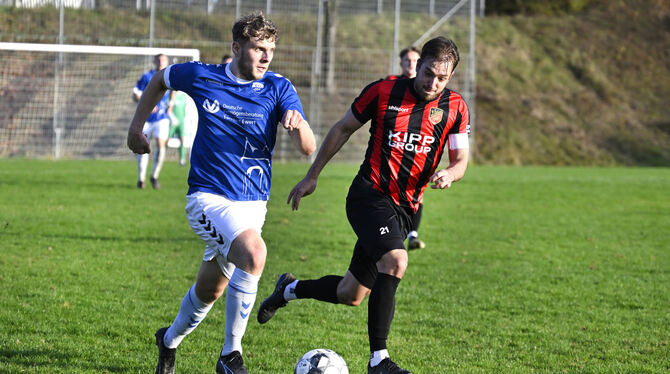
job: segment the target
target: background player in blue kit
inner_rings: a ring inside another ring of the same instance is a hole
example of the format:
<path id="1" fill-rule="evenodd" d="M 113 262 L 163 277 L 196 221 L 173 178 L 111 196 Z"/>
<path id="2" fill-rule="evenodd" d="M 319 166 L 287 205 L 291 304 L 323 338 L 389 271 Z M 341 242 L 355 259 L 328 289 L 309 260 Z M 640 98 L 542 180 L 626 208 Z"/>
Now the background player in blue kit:
<path id="1" fill-rule="evenodd" d="M 143 131 L 146 136 L 150 138 L 156 138 L 157 150 L 155 154 L 152 172 L 150 178 L 153 188 L 159 189 L 160 185 L 158 178 L 165 158 L 167 141 L 169 137 L 170 121 L 168 113 L 170 104 L 170 93 L 166 92 L 149 114 L 143 127 Z M 145 72 L 140 78 L 133 89 L 133 99 L 138 102 L 154 74 L 168 66 L 168 59 L 166 55 L 162 54 L 158 54 L 154 58 L 155 69 Z M 148 164 L 149 154 L 137 154 L 138 168 L 138 178 L 137 187 L 142 189 L 145 188 L 145 177 Z"/>
<path id="2" fill-rule="evenodd" d="M 260 233 L 264 222 L 271 178 L 271 158 L 277 134 L 277 125 L 281 122 L 298 150 L 307 156 L 316 149 L 314 134 L 305 120 L 301 103 L 293 85 L 285 78 L 268 70 L 275 48 L 278 28 L 261 13 L 254 13 L 238 20 L 233 27 L 233 61 L 226 65 L 211 65 L 195 62 L 173 65 L 156 74 L 143 95 L 129 129 L 128 147 L 139 154 L 150 152 L 149 142 L 141 133 L 142 123 L 167 88 L 185 92 L 194 100 L 198 109 L 199 123 L 192 150 L 186 211 L 190 226 L 207 244 L 196 282 L 184 296 L 179 312 L 169 328 L 161 328 L 156 333 L 159 356 L 156 373 L 173 373 L 176 348 L 185 336 L 194 330 L 226 288 L 226 322 L 224 343 L 216 369 L 218 373 L 248 373 L 243 364 L 241 343 L 256 296 L 258 283 L 265 264 L 267 250 Z"/>

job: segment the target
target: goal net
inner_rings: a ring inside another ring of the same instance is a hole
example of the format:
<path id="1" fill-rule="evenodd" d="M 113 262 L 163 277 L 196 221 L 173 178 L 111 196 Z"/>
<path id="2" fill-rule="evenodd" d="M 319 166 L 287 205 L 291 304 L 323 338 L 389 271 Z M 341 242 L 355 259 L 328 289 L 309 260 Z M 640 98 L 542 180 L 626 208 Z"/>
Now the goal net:
<path id="1" fill-rule="evenodd" d="M 0 157 L 81 158 L 128 158 L 129 152 L 126 146 L 126 133 L 137 104 L 132 99 L 133 87 L 142 74 L 153 67 L 153 57 L 160 53 L 167 55 L 171 63 L 199 60 L 199 50 L 192 49 L 120 47 L 52 44 L 0 43 L 0 60 L 4 61 L 0 66 Z"/>

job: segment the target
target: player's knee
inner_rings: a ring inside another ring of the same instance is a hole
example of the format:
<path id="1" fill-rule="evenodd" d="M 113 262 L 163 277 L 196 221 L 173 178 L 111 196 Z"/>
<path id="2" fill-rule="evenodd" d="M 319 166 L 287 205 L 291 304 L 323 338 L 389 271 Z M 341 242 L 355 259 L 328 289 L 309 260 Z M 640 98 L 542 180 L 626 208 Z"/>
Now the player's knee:
<path id="1" fill-rule="evenodd" d="M 345 305 L 354 306 L 354 307 L 359 306 L 362 302 L 364 298 L 365 297 L 353 297 L 348 299 Z"/>
<path id="2" fill-rule="evenodd" d="M 380 272 L 388 274 L 399 278 L 403 277 L 408 265 L 408 258 L 406 250 L 393 250 L 393 251 L 386 253 L 378 263 L 378 269 Z"/>
<path id="3" fill-rule="evenodd" d="M 369 291 L 365 292 L 364 290 L 357 288 L 353 289 L 346 287 L 341 287 L 342 283 L 337 289 L 337 293 L 338 303 L 351 306 L 359 306 Z"/>
<path id="4" fill-rule="evenodd" d="M 265 265 L 267 254 L 267 250 L 265 245 L 256 245 L 249 248 L 249 267 L 253 270 L 251 272 L 262 271 Z"/>
<path id="5" fill-rule="evenodd" d="M 352 306 L 359 306 L 363 299 L 363 297 L 357 297 L 357 295 L 349 293 L 342 293 L 338 292 L 338 302 L 341 304 Z"/>
<path id="6" fill-rule="evenodd" d="M 267 250 L 264 242 L 258 234 L 252 230 L 248 230 L 236 238 L 233 242 L 230 250 L 228 254 L 228 260 L 235 264 L 238 267 L 245 271 L 259 276 L 265 265 Z"/>
<path id="7" fill-rule="evenodd" d="M 265 245 L 261 239 L 256 241 L 250 241 L 246 243 L 243 256 L 244 260 L 243 270 L 250 272 L 253 274 L 259 274 L 264 268 L 267 254 L 267 250 Z"/>

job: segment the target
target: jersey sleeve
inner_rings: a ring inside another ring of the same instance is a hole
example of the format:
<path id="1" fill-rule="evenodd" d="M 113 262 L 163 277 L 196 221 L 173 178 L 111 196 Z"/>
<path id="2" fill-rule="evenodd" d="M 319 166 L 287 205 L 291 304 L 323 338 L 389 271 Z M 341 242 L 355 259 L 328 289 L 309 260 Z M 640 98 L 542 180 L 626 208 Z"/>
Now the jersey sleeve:
<path id="1" fill-rule="evenodd" d="M 362 90 L 361 94 L 355 99 L 351 106 L 351 110 L 353 114 L 359 122 L 364 124 L 370 120 L 376 111 L 376 107 L 379 95 L 379 80 L 370 84 Z"/>
<path id="2" fill-rule="evenodd" d="M 143 92 L 148 84 L 149 83 L 148 74 L 145 73 L 139 78 L 134 87 L 133 90 L 134 93 L 140 96 Z"/>
<path id="3" fill-rule="evenodd" d="M 450 150 L 469 148 L 469 139 L 468 137 L 470 133 L 469 110 L 465 101 L 461 97 L 457 107 L 456 121 L 448 133 L 448 145 Z"/>
<path id="4" fill-rule="evenodd" d="M 196 61 L 193 61 L 184 63 L 171 65 L 166 68 L 164 75 L 164 83 L 169 89 L 182 91 L 188 94 L 191 92 L 192 84 L 195 80 L 195 78 L 198 74 L 200 67 L 200 63 Z"/>
<path id="5" fill-rule="evenodd" d="M 305 116 L 301 102 L 296 90 L 292 83 L 287 79 L 282 77 L 283 82 L 280 86 L 280 93 L 278 102 L 277 107 L 277 113 L 280 120 L 282 119 L 287 110 L 297 110 L 302 116 L 306 121 L 306 116 Z"/>

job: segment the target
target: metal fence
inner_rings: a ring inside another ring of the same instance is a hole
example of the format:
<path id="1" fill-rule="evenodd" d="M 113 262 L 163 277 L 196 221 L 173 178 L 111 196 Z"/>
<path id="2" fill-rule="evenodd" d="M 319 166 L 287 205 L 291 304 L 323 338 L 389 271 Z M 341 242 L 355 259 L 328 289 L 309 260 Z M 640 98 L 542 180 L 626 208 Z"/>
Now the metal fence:
<path id="1" fill-rule="evenodd" d="M 198 48 L 201 52 L 201 61 L 217 64 L 222 55 L 230 50 L 232 24 L 237 17 L 260 9 L 279 26 L 280 37 L 271 69 L 291 79 L 301 97 L 305 111 L 318 139 L 322 138 L 335 121 L 343 115 L 353 100 L 367 84 L 387 75 L 399 73 L 398 50 L 410 45 L 420 46 L 431 37 L 444 35 L 454 40 L 459 47 L 461 61 L 449 87 L 463 94 L 470 107 L 472 121 L 474 126 L 475 88 L 474 29 L 477 10 L 482 8 L 483 0 L 0 0 L 6 14 L 12 14 L 11 26 L 3 25 L 0 41 L 177 48 Z M 367 133 L 363 128 L 338 155 L 339 160 L 361 160 L 367 142 Z M 281 135 L 276 146 L 275 159 L 283 160 L 301 159 L 287 136 Z M 0 156 L 25 155 L 50 158 L 54 153 L 47 149 L 22 151 L 19 144 L 12 153 L 0 152 Z M 129 157 L 124 153 L 116 152 L 95 157 L 118 158 Z M 64 152 L 67 157 L 84 158 L 88 155 Z M 107 141 L 123 144 L 126 139 L 108 137 Z M 127 127 L 130 118 L 114 126 Z M 46 139 L 54 139 L 53 134 L 38 134 Z M 0 145 L 6 141 L 0 131 Z M 131 113 L 135 104 L 128 100 Z M 148 59 L 145 68 L 151 68 Z M 133 87 L 128 87 L 128 97 Z M 0 122 L 0 129 L 7 124 Z M 124 149 L 112 146 L 108 149 Z"/>

